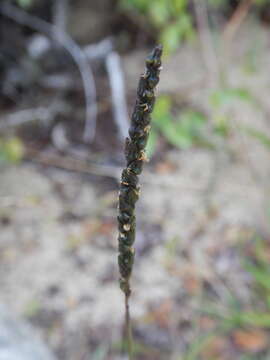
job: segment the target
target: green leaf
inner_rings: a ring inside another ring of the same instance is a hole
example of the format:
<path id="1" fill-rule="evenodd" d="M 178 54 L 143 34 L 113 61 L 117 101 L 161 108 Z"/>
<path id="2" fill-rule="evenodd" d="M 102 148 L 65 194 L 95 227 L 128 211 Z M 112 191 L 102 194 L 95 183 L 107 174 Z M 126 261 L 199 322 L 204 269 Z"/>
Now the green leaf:
<path id="1" fill-rule="evenodd" d="M 266 328 L 270 328 L 270 313 L 260 312 L 242 312 L 244 313 L 240 313 L 240 319 L 243 325 L 249 325 L 253 326 Z"/>
<path id="2" fill-rule="evenodd" d="M 254 3 L 259 6 L 261 6 L 267 4 L 267 1 L 269 0 L 254 0 Z"/>
<path id="3" fill-rule="evenodd" d="M 265 241 L 261 237 L 257 236 L 255 239 L 255 254 L 256 262 L 258 262 L 261 267 L 268 267 L 269 265 L 268 257 L 267 253 L 267 249 Z M 270 269 L 269 270 L 270 272 Z"/>
<path id="4" fill-rule="evenodd" d="M 236 89 L 231 89 L 231 95 L 236 98 L 243 101 L 252 102 L 254 101 L 254 99 L 252 95 L 247 89 L 243 88 L 234 88 Z"/>
<path id="5" fill-rule="evenodd" d="M 136 10 L 140 12 L 141 13 L 146 13 L 149 7 L 149 3 L 144 0 L 121 0 L 120 2 L 120 6 L 124 9 L 136 11 Z"/>
<path id="6" fill-rule="evenodd" d="M 31 0 L 17 0 L 18 5 L 21 7 L 26 8 L 30 6 L 31 6 L 33 1 Z"/>
<path id="7" fill-rule="evenodd" d="M 269 309 L 270 309 L 270 294 L 268 295 L 266 295 L 266 304 Z"/>
<path id="8" fill-rule="evenodd" d="M 161 133 L 167 140 L 171 145 L 176 146 L 182 149 L 188 148 L 193 145 L 196 140 L 200 139 L 201 134 L 201 130 L 203 126 L 207 120 L 205 116 L 201 113 L 193 110 L 189 110 L 182 112 L 178 119 L 175 119 L 171 113 L 172 102 L 169 96 L 162 96 L 157 100 L 153 115 L 153 124 Z"/>
<path id="9" fill-rule="evenodd" d="M 251 274 L 258 284 L 260 285 L 267 290 L 269 290 L 270 292 L 270 271 L 266 268 L 261 267 L 252 265 L 253 264 L 247 264 L 246 267 L 247 271 Z"/>
<path id="10" fill-rule="evenodd" d="M 187 10 L 187 0 L 171 0 L 171 2 L 172 8 L 175 13 L 176 14 L 180 14 L 185 11 Z"/>
<path id="11" fill-rule="evenodd" d="M 19 162 L 22 158 L 24 153 L 24 148 L 22 143 L 20 139 L 16 137 L 14 137 L 10 139 L 4 144 L 4 150 L 6 153 L 7 158 L 10 162 L 15 163 Z"/>
<path id="12" fill-rule="evenodd" d="M 190 15 L 186 12 L 187 13 L 183 13 L 178 21 L 179 33 L 181 40 L 184 39 L 191 39 L 194 35 L 194 31 L 192 23 L 192 19 Z"/>
<path id="13" fill-rule="evenodd" d="M 182 113 L 179 118 L 175 126 L 175 133 L 174 137 L 178 136 L 177 137 L 178 143 L 177 145 L 175 140 L 174 144 L 182 148 L 187 148 L 193 145 L 194 142 L 201 137 L 201 131 L 203 126 L 207 120 L 203 114 L 190 110 L 186 110 L 188 111 Z"/>
<path id="14" fill-rule="evenodd" d="M 254 102 L 254 99 L 248 90 L 243 88 L 224 88 L 226 89 L 221 89 L 214 92 L 213 93 L 210 97 L 210 101 L 213 106 L 217 108 L 224 105 L 231 103 L 232 101 L 237 99 L 243 101 L 250 102 Z"/>
<path id="15" fill-rule="evenodd" d="M 265 147 L 270 148 L 270 137 L 268 136 L 264 133 L 254 128 L 248 127 L 242 127 L 240 128 L 246 132 L 246 133 L 260 141 L 262 145 L 267 146 Z"/>
<path id="16" fill-rule="evenodd" d="M 179 46 L 181 42 L 182 38 L 181 32 L 179 30 L 179 25 L 178 23 L 174 23 L 169 25 L 161 32 L 160 40 L 163 45 L 164 53 L 166 55 L 168 55 L 175 51 Z"/>
<path id="17" fill-rule="evenodd" d="M 152 128 L 149 135 L 148 141 L 146 147 L 146 154 L 149 159 L 151 158 L 155 151 L 157 146 L 158 135 L 156 131 Z"/>
<path id="18" fill-rule="evenodd" d="M 200 128 L 206 123 L 207 119 L 203 114 L 192 110 L 187 110 L 180 115 L 180 121 L 182 128 L 189 132 L 191 135 L 195 135 Z"/>
<path id="19" fill-rule="evenodd" d="M 209 334 L 199 336 L 195 341 L 193 341 L 188 350 L 186 355 L 184 356 L 183 360 L 196 360 L 199 358 L 198 357 L 204 348 L 214 339 L 217 334 L 213 333 L 209 333 Z"/>
<path id="20" fill-rule="evenodd" d="M 24 153 L 24 148 L 22 143 L 19 138 L 16 137 L 12 137 L 11 139 L 5 140 L 0 141 L 0 163 L 7 163 L 5 162 L 15 163 L 19 162 L 22 158 Z"/>
<path id="21" fill-rule="evenodd" d="M 164 55 L 168 55 L 177 50 L 179 46 L 180 46 L 184 39 L 191 39 L 194 35 L 194 31 L 192 23 L 192 19 L 188 13 L 182 13 L 178 20 L 166 26 L 161 33 L 160 40 L 164 47 Z M 171 14 L 174 15 L 176 14 Z"/>
<path id="22" fill-rule="evenodd" d="M 169 9 L 166 2 L 159 1 L 153 3 L 149 10 L 149 13 L 153 21 L 153 23 L 157 26 L 165 25 L 168 21 L 170 17 L 170 14 Z"/>
<path id="23" fill-rule="evenodd" d="M 228 117 L 224 114 L 220 114 L 219 112 L 215 114 L 213 120 L 215 125 L 214 127 L 214 131 L 219 135 L 224 137 L 228 136 L 230 129 L 230 125 Z"/>
<path id="24" fill-rule="evenodd" d="M 156 102 L 155 105 L 152 117 L 154 122 L 156 118 L 157 119 L 162 118 L 169 115 L 171 110 L 172 102 L 170 97 L 165 95 L 159 97 Z"/>
<path id="25" fill-rule="evenodd" d="M 180 126 L 171 122 L 170 122 L 165 126 L 163 127 L 162 132 L 163 134 L 171 145 L 173 145 L 182 149 L 185 149 L 191 146 L 193 142 L 192 138 L 188 132 L 183 129 L 181 125 Z"/>
<path id="26" fill-rule="evenodd" d="M 196 139 L 200 137 L 201 128 L 207 120 L 203 114 L 189 110 L 182 113 L 179 118 L 175 120 L 170 113 L 162 112 L 161 111 L 155 120 L 155 124 L 159 129 L 163 135 L 171 145 L 184 149 L 192 146 Z"/>

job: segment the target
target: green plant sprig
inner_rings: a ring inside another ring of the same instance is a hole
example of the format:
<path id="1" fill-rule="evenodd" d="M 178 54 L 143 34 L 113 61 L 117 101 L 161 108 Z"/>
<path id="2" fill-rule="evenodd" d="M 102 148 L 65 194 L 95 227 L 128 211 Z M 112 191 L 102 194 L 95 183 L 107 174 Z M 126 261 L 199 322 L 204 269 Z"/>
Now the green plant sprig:
<path id="1" fill-rule="evenodd" d="M 153 109 L 155 100 L 154 90 L 159 81 L 159 75 L 161 68 L 161 64 L 162 46 L 156 46 L 146 61 L 146 68 L 144 74 L 141 75 L 137 91 L 137 97 L 134 111 L 131 120 L 131 125 L 129 131 L 129 136 L 126 140 L 125 149 L 125 155 L 127 163 L 125 168 L 122 173 L 119 196 L 119 214 L 118 218 L 119 234 L 118 240 L 119 248 L 119 253 L 118 260 L 120 275 L 120 287 L 128 299 L 131 292 L 129 280 L 131 276 L 135 252 L 133 245 L 135 238 L 136 219 L 135 216 L 135 204 L 139 197 L 138 175 L 142 172 L 143 164 L 146 159 L 145 151 L 150 129 L 151 113 Z"/>

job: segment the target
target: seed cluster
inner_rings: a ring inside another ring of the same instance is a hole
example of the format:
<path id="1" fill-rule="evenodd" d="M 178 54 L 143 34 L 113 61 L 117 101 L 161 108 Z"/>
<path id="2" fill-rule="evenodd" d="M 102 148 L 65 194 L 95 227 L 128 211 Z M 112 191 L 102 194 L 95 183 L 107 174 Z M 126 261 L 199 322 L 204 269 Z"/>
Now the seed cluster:
<path id="1" fill-rule="evenodd" d="M 127 165 L 122 173 L 119 196 L 119 214 L 118 218 L 119 230 L 119 236 L 118 240 L 119 248 L 119 253 L 118 260 L 120 275 L 120 287 L 127 297 L 131 293 L 129 281 L 131 275 L 134 259 L 135 252 L 133 246 L 135 239 L 136 218 L 135 215 L 135 204 L 139 197 L 138 175 L 142 172 L 143 164 L 146 159 L 145 150 L 149 134 L 151 117 L 150 116 L 154 106 L 155 98 L 154 90 L 159 81 L 159 75 L 161 68 L 161 62 L 162 46 L 156 46 L 146 61 L 146 66 L 145 73 L 141 75 L 137 91 L 137 97 L 134 111 L 131 120 L 131 125 L 129 131 L 129 136 L 126 140 L 125 149 L 125 154 Z"/>

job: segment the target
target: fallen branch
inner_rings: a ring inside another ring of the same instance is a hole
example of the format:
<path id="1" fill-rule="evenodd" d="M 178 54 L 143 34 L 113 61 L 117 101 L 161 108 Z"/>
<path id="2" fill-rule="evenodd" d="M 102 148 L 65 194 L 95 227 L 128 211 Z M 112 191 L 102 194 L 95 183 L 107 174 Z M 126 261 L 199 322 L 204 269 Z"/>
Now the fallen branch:
<path id="1" fill-rule="evenodd" d="M 232 41 L 240 27 L 244 21 L 248 14 L 253 2 L 253 0 L 243 0 L 239 2 L 239 4 L 231 17 L 227 23 L 223 32 L 222 37 L 222 57 L 224 65 L 222 66 L 227 66 L 228 60 L 229 55 L 230 57 L 231 51 Z"/>
<path id="2" fill-rule="evenodd" d="M 8 128 L 11 128 L 23 125 L 26 123 L 36 121 L 43 121 L 44 123 L 52 120 L 60 113 L 66 113 L 68 110 L 66 105 L 61 102 L 50 104 L 52 105 L 48 107 L 42 106 L 36 108 L 20 110 L 3 116 L 0 120 L 0 130 L 4 130 Z"/>
<path id="3" fill-rule="evenodd" d="M 67 138 L 65 128 L 63 124 L 64 123 L 59 123 L 55 125 L 52 131 L 52 135 L 51 136 L 52 142 L 56 149 L 62 151 L 67 150 L 70 144 Z"/>
<path id="4" fill-rule="evenodd" d="M 52 14 L 53 12 L 53 23 L 56 28 L 60 31 L 66 33 L 67 31 L 67 26 L 69 10 L 69 0 L 54 0 L 52 4 L 53 9 Z"/>
<path id="5" fill-rule="evenodd" d="M 66 155 L 64 156 L 54 152 L 41 152 L 34 149 L 26 148 L 24 156 L 25 160 L 44 166 L 53 167 L 72 172 L 82 174 L 86 174 L 105 177 L 117 180 L 118 181 L 121 173 L 121 169 L 119 166 L 111 165 L 107 165 L 95 163 L 89 159 Z M 172 188 L 181 189 L 182 191 L 186 191 L 204 193 L 205 189 L 204 187 L 194 186 L 186 186 L 189 180 L 184 178 L 176 180 L 174 174 L 163 176 L 159 175 L 158 178 L 154 172 L 145 170 L 142 179 L 142 184 L 149 184 L 152 186 L 157 186 L 167 188 Z"/>
<path id="6" fill-rule="evenodd" d="M 109 78 L 111 90 L 114 118 L 119 131 L 120 140 L 124 140 L 128 135 L 128 130 L 129 126 L 127 106 L 125 98 L 125 91 L 123 74 L 121 68 L 120 57 L 114 50 L 107 55 L 105 62 Z"/>
<path id="7" fill-rule="evenodd" d="M 239 28 L 243 22 L 247 15 L 253 2 L 253 0 L 244 0 L 239 3 L 239 4 L 231 17 L 228 22 L 224 30 L 223 35 L 224 42 L 227 43 L 231 42 L 232 39 Z"/>
<path id="8" fill-rule="evenodd" d="M 219 66 L 217 57 L 216 52 L 213 45 L 213 41 L 209 25 L 208 17 L 207 4 L 204 0 L 193 0 L 198 29 L 198 32 L 201 44 L 204 63 L 211 80 L 217 82 L 219 74 Z"/>
<path id="9" fill-rule="evenodd" d="M 92 61 L 93 60 L 97 60 L 106 58 L 106 57 L 109 53 L 113 51 L 113 45 L 112 40 L 110 37 L 102 40 L 98 43 L 85 46 L 83 49 L 88 59 Z"/>

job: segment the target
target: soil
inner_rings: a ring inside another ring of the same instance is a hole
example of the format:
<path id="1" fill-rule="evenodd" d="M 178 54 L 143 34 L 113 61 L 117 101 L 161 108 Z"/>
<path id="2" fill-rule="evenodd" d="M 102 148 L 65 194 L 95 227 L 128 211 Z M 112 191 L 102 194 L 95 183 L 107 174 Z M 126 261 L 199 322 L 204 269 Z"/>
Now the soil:
<path id="1" fill-rule="evenodd" d="M 268 223 L 270 156 L 269 149 L 255 139 L 240 131 L 241 126 L 253 126 L 270 136 L 267 116 L 269 84 L 267 69 L 269 43 L 267 31 L 253 21 L 242 29 L 234 41 L 226 72 L 229 86 L 247 88 L 260 100 L 261 110 L 249 103 L 236 99 L 230 108 L 232 127 L 228 138 L 217 137 L 209 126 L 208 137 L 215 144 L 214 149 L 196 146 L 183 151 L 167 146 L 146 166 L 142 178 L 141 197 L 137 206 L 137 218 L 136 261 L 133 270 L 131 308 L 137 355 L 136 359 L 148 360 L 183 359 L 191 344 L 218 324 L 202 312 L 205 307 L 215 306 L 225 313 L 231 298 L 235 298 L 243 307 L 252 304 L 251 278 L 244 269 L 242 246 L 250 243 L 258 234 L 265 238 L 270 237 Z M 123 163 L 122 146 L 115 141 L 116 128 L 112 123 L 111 109 L 99 117 L 100 125 L 95 143 L 87 151 L 83 148 L 85 170 L 72 166 L 64 166 L 65 160 L 79 148 L 75 138 L 70 140 L 70 153 L 61 154 L 52 146 L 49 129 L 44 138 L 44 126 L 38 133 L 42 137 L 23 137 L 27 149 L 32 150 L 33 144 L 45 157 L 56 156 L 55 167 L 30 156 L 19 164 L 1 166 L 0 187 L 0 254 L 1 288 L 0 301 L 30 321 L 40 332 L 59 360 L 105 359 L 110 360 L 124 359 L 121 349 L 124 313 L 123 298 L 118 286 L 117 251 L 117 227 L 116 223 L 118 182 L 117 176 Z M 158 94 L 173 93 L 179 102 L 189 104 L 209 115 L 210 125 L 213 120 L 209 99 L 214 90 L 204 81 L 205 73 L 199 44 L 186 45 L 169 59 L 165 59 Z M 122 59 L 127 85 L 127 97 L 131 109 L 135 93 L 138 76 L 142 72 L 146 49 L 139 49 L 127 54 Z M 243 353 L 227 338 L 222 342 L 222 359 L 240 359 Z M 257 46 L 254 72 L 247 73 L 246 69 L 253 47 Z M 101 101 L 109 103 L 108 95 L 105 84 L 98 95 Z M 77 92 L 78 112 L 73 111 L 79 120 L 83 105 Z M 100 85 L 105 82 L 102 67 L 96 67 Z M 32 134 L 38 131 L 38 125 L 31 124 Z M 66 120 L 67 128 L 74 121 L 72 117 Z M 55 96 L 48 91 L 46 101 Z M 228 111 L 226 104 L 221 113 Z M 113 169 L 112 174 L 103 169 Z"/>

